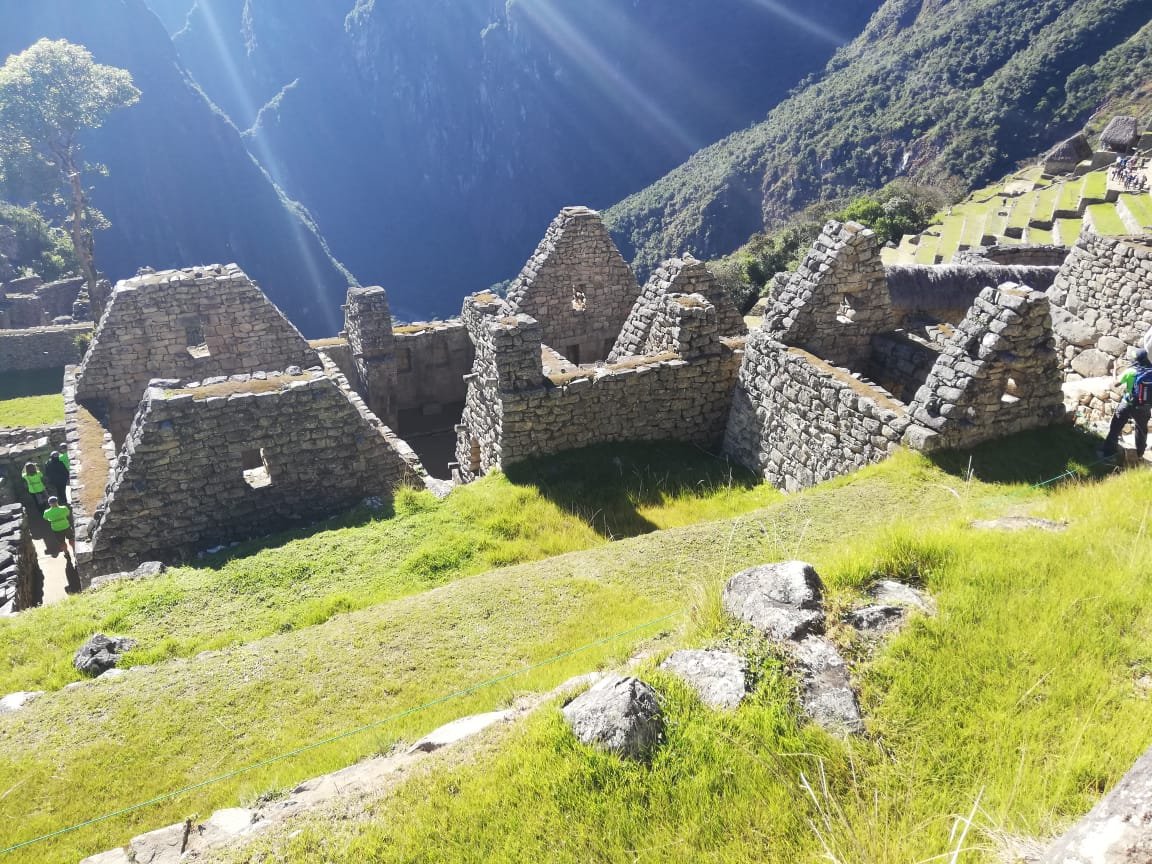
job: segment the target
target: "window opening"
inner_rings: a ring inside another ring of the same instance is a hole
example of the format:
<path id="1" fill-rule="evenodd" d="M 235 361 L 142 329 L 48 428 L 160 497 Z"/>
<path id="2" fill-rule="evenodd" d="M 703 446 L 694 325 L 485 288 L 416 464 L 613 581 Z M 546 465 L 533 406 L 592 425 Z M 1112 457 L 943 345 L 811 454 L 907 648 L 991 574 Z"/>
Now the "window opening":
<path id="1" fill-rule="evenodd" d="M 1017 383 L 1014 378 L 1007 377 L 1004 388 L 1000 401 L 1005 404 L 1014 404 L 1020 401 L 1019 393 Z"/>
<path id="2" fill-rule="evenodd" d="M 565 355 L 567 360 L 568 360 L 575 366 L 580 366 L 580 346 L 577 344 L 568 346 Z"/>
<path id="3" fill-rule="evenodd" d="M 185 334 L 187 351 L 193 358 L 206 358 L 211 356 L 204 335 L 202 322 L 198 320 L 185 326 Z"/>
<path id="4" fill-rule="evenodd" d="M 272 485 L 272 479 L 267 463 L 264 448 L 247 450 L 242 453 L 242 471 L 245 482 L 253 489 L 263 488 Z"/>
<path id="5" fill-rule="evenodd" d="M 572 288 L 572 307 L 574 311 L 581 312 L 587 311 L 586 310 L 587 301 L 585 292 L 577 288 Z"/>

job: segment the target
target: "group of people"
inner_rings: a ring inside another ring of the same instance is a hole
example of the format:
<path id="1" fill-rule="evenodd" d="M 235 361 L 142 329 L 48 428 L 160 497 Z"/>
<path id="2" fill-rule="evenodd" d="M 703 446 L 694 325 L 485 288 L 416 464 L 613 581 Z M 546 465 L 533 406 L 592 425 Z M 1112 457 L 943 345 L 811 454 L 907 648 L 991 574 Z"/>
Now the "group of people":
<path id="1" fill-rule="evenodd" d="M 41 470 L 33 461 L 25 464 L 22 476 L 28 495 L 39 511 L 41 517 L 49 523 L 53 545 L 50 549 L 53 553 L 62 550 L 68 559 L 70 543 L 74 546 L 70 509 L 68 505 L 71 474 L 71 466 L 67 452 L 53 451 Z"/>
<path id="2" fill-rule="evenodd" d="M 1120 156 L 1110 169 L 1110 176 L 1113 181 L 1122 185 L 1129 191 L 1146 191 L 1148 187 L 1148 180 L 1145 174 L 1138 170 L 1143 166 L 1131 156 Z"/>

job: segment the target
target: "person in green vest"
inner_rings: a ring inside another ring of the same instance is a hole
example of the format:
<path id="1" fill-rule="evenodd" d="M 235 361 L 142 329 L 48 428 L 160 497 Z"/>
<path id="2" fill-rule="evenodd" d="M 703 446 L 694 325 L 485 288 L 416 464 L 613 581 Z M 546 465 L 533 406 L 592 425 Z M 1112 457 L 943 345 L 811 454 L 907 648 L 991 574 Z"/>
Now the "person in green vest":
<path id="1" fill-rule="evenodd" d="M 68 548 L 71 538 L 71 529 L 70 508 L 60 503 L 57 497 L 53 496 L 48 498 L 48 506 L 43 515 L 50 525 L 54 545 L 51 549 L 53 555 L 59 550 L 63 550 L 67 559 L 69 557 Z"/>
<path id="2" fill-rule="evenodd" d="M 30 462 L 25 465 L 23 476 L 27 492 L 42 513 L 46 506 L 45 478 L 38 468 L 35 463 Z"/>

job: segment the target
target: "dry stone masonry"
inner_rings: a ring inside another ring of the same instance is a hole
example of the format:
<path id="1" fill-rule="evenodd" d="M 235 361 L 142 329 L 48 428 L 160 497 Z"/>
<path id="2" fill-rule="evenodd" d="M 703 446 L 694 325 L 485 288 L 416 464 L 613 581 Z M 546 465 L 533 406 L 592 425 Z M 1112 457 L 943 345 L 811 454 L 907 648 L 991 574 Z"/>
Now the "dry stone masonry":
<path id="1" fill-rule="evenodd" d="M 57 369 L 80 362 L 93 328 L 91 322 L 56 326 L 48 326 L 14 330 L 0 330 L 0 372 L 5 374 L 46 369 Z"/>
<path id="2" fill-rule="evenodd" d="M 512 311 L 530 316 L 543 324 L 542 340 L 576 364 L 605 360 L 610 352 L 640 292 L 634 275 L 620 254 L 596 211 L 581 206 L 563 209 L 554 220 L 536 251 L 508 290 L 507 299 Z"/>

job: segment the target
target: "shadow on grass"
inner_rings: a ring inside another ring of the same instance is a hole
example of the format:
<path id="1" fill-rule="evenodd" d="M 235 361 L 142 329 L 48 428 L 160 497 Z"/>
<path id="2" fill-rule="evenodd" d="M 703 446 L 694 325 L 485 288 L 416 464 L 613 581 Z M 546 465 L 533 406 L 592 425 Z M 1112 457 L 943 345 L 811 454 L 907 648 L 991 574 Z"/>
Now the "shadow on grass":
<path id="1" fill-rule="evenodd" d="M 14 375 L 6 375 L 0 378 L 0 401 L 11 399 L 45 395 L 54 395 L 62 392 L 64 367 L 55 369 L 24 371 Z"/>
<path id="2" fill-rule="evenodd" d="M 621 444 L 601 445 L 528 461 L 510 467 L 504 472 L 511 483 L 534 488 L 544 497 L 589 525 L 602 536 L 612 539 L 638 536 L 658 529 L 639 512 L 640 508 L 657 505 L 684 496 L 705 497 L 725 489 L 747 490 L 759 485 L 761 480 L 752 473 L 700 448 L 676 442 L 653 442 L 646 444 Z"/>
<path id="3" fill-rule="evenodd" d="M 1059 426 L 1024 433 L 990 442 L 968 450 L 941 451 L 930 456 L 932 462 L 947 473 L 966 477 L 970 469 L 974 478 L 987 483 L 1020 484 L 1040 484 L 1064 477 L 1090 478 L 1103 476 L 1114 471 L 1111 460 L 1102 460 L 1096 453 L 1102 439 L 1077 427 Z"/>

